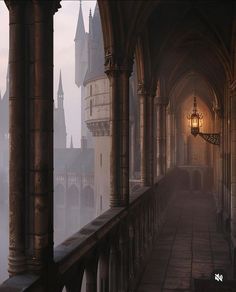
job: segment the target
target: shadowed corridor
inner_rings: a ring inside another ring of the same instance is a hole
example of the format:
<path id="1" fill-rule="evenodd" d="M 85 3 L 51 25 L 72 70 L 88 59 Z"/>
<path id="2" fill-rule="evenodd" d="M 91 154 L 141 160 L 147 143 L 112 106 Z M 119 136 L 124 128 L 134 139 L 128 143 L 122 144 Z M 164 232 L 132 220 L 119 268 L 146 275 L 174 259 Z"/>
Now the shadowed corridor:
<path id="1" fill-rule="evenodd" d="M 157 239 L 141 280 L 138 292 L 152 292 L 193 291 L 193 279 L 201 278 L 202 279 L 210 279 L 213 270 L 218 269 L 224 269 L 228 279 L 232 277 L 230 267 L 230 256 L 227 242 L 224 238 L 222 233 L 217 230 L 216 221 L 216 215 L 214 199 L 211 193 L 193 192 L 182 191 L 177 193 L 170 206 L 167 213 L 167 219 L 160 234 Z"/>

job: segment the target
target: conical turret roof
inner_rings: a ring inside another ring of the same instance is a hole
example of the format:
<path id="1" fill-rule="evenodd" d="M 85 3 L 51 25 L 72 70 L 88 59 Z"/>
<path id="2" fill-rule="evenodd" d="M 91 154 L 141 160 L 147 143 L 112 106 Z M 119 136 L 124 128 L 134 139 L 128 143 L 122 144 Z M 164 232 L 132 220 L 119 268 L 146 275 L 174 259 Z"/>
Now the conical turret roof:
<path id="1" fill-rule="evenodd" d="M 83 16 L 82 9 L 82 5 L 80 0 L 80 6 L 78 19 L 77 26 L 76 30 L 75 41 L 79 41 L 83 40 L 86 34 L 85 29 Z"/>

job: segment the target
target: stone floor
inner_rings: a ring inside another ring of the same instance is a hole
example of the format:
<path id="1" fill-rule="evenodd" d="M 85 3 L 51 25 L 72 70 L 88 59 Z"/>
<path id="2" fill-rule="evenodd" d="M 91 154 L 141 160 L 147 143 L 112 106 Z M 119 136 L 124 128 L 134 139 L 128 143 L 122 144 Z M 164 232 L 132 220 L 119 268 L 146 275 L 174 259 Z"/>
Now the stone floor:
<path id="1" fill-rule="evenodd" d="M 176 196 L 171 205 L 167 214 L 167 219 L 161 233 L 156 241 L 149 261 L 146 267 L 141 280 L 138 292 L 171 292 L 175 291 L 188 292 L 193 291 L 193 279 L 210 279 L 212 273 L 214 269 L 224 269 L 229 280 L 231 278 L 230 259 L 228 245 L 222 234 L 216 230 L 216 216 L 213 198 L 211 194 L 196 192 L 179 192 Z"/>

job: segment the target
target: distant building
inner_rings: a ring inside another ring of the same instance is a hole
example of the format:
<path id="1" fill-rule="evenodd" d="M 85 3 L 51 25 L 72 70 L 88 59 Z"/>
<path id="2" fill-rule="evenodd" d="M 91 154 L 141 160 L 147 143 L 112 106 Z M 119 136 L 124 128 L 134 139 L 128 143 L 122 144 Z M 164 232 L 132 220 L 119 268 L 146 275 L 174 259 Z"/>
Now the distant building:
<path id="1" fill-rule="evenodd" d="M 62 83 L 61 71 L 60 70 L 59 82 L 57 94 L 57 108 L 54 108 L 54 148 L 58 149 L 65 149 L 66 147 L 67 136 L 66 129 L 65 117 L 64 106 L 64 95 Z"/>
<path id="2" fill-rule="evenodd" d="M 94 178 L 94 187 L 96 202 L 96 215 L 100 214 L 109 208 L 110 180 L 110 153 L 111 149 L 110 128 L 110 108 L 111 104 L 109 91 L 110 89 L 109 81 L 104 71 L 104 52 L 103 39 L 99 9 L 97 3 L 93 17 L 90 9 L 89 20 L 89 33 L 85 33 L 84 20 L 80 3 L 79 16 L 77 26 L 75 40 L 75 81 L 78 87 L 81 87 L 81 95 L 82 125 L 87 128 L 82 131 L 86 137 L 90 137 L 88 133 L 88 128 L 93 137 L 95 175 Z M 134 157 L 134 153 L 139 153 L 139 125 L 138 121 L 139 117 L 139 109 L 136 91 L 137 91 L 136 69 L 134 67 L 134 73 L 130 80 L 130 136 L 130 178 L 134 179 L 139 177 L 140 161 Z M 131 179 L 131 187 L 136 186 L 136 182 L 133 184 Z"/>
<path id="3" fill-rule="evenodd" d="M 85 122 L 85 102 L 84 97 L 83 99 L 85 93 L 84 80 L 87 71 L 88 65 L 88 41 L 89 35 L 85 30 L 84 21 L 81 6 L 81 1 L 80 3 L 80 7 L 78 20 L 75 37 L 74 42 L 75 40 L 75 83 L 81 91 L 81 136 L 87 138 L 88 147 L 92 147 L 93 146 L 92 135 L 90 131 L 88 129 Z"/>
<path id="4" fill-rule="evenodd" d="M 0 155 L 0 178 L 1 182 L 0 187 L 0 202 L 5 202 L 7 205 L 8 199 L 8 195 L 7 197 L 8 192 L 9 178 L 8 180 L 9 160 L 9 67 L 8 67 L 6 79 L 6 89 L 4 94 L 2 98 L 0 92 L 0 150 L 1 148 Z"/>
<path id="5" fill-rule="evenodd" d="M 64 95 L 62 83 L 62 76 L 60 72 L 57 96 L 57 102 L 58 106 L 54 110 L 54 215 L 55 243 L 58 244 L 81 227 L 85 225 L 95 217 L 94 188 L 94 151 L 92 148 L 88 148 L 86 136 L 81 138 L 81 148 L 74 148 L 72 137 L 71 138 L 70 148 L 66 148 L 66 142 L 67 138 L 65 118 L 64 105 L 63 106 Z"/>

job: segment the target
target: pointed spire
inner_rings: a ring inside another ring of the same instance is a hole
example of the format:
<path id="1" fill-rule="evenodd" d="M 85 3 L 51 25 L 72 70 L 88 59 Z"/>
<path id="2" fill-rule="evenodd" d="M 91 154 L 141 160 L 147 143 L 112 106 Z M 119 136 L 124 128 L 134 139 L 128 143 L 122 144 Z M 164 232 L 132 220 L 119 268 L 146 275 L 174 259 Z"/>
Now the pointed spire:
<path id="1" fill-rule="evenodd" d="M 62 84 L 61 70 L 60 69 L 59 82 L 58 91 L 58 95 L 64 95 Z"/>
<path id="2" fill-rule="evenodd" d="M 100 15 L 99 10 L 98 2 L 96 2 L 94 13 L 94 16 L 99 16 Z"/>
<path id="3" fill-rule="evenodd" d="M 70 148 L 73 149 L 73 138 L 71 134 L 71 137 Z"/>
<path id="4" fill-rule="evenodd" d="M 89 34 L 93 33 L 92 32 L 92 12 L 90 7 L 89 16 Z"/>
<path id="5" fill-rule="evenodd" d="M 85 31 L 84 20 L 82 10 L 82 1 L 80 1 L 80 6 L 78 20 L 77 24 L 76 33 L 74 41 L 83 41 L 86 34 Z"/>
<path id="6" fill-rule="evenodd" d="M 64 109 L 63 108 L 63 103 L 64 95 L 62 83 L 62 78 L 61 71 L 60 69 L 59 82 L 57 94 L 58 104 L 58 108 Z"/>

